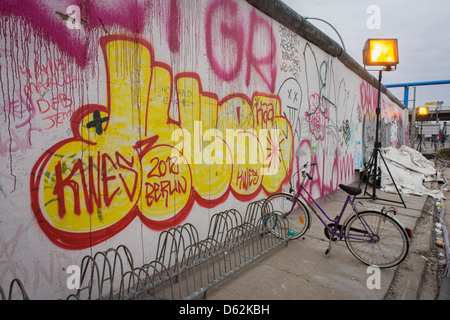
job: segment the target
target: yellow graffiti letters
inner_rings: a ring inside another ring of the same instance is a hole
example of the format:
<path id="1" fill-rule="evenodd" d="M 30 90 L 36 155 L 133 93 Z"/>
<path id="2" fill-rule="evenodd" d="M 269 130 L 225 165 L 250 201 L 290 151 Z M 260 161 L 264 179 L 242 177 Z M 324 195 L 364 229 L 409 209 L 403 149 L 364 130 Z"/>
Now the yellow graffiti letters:
<path id="1" fill-rule="evenodd" d="M 192 72 L 180 73 L 173 77 L 171 67 L 155 60 L 152 46 L 146 40 L 120 35 L 110 35 L 100 38 L 100 45 L 105 59 L 107 91 L 107 105 L 85 105 L 76 110 L 71 118 L 72 138 L 57 143 L 42 155 L 32 170 L 31 188 L 32 206 L 41 227 L 54 243 L 67 248 L 85 248 L 101 242 L 119 232 L 138 215 L 148 228 L 161 230 L 178 225 L 186 218 L 195 202 L 203 206 L 212 207 L 224 201 L 231 192 L 238 200 L 247 201 L 263 191 L 272 192 L 279 190 L 290 172 L 293 140 L 291 126 L 282 114 L 279 96 L 256 92 L 251 99 L 241 93 L 231 94 L 219 101 L 217 94 L 204 91 L 199 75 Z M 177 115 L 178 119 L 172 119 L 171 114 Z"/>

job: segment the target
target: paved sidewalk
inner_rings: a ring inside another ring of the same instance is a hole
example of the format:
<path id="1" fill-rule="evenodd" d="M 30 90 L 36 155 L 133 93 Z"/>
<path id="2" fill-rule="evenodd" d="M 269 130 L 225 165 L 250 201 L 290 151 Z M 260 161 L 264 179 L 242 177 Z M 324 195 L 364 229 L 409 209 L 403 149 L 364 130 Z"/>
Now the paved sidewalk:
<path id="1" fill-rule="evenodd" d="M 324 236 L 324 228 L 320 221 L 313 215 L 311 227 L 303 238 L 292 241 L 253 263 L 238 273 L 209 290 L 206 296 L 206 300 L 343 300 L 373 300 L 394 299 L 398 300 L 421 299 L 427 262 L 423 254 L 430 250 L 431 214 L 424 212 L 434 209 L 427 205 L 428 196 L 411 196 L 403 195 L 407 208 L 400 204 L 378 200 L 356 199 L 355 204 L 362 209 L 380 209 L 384 206 L 396 206 L 398 210 L 397 219 L 405 226 L 413 229 L 412 247 L 407 258 L 401 265 L 394 268 L 381 270 L 381 289 L 369 289 L 367 283 L 369 278 L 373 273 L 350 253 L 343 241 L 336 242 L 329 254 L 325 255 L 329 240 Z M 341 189 L 317 200 L 326 212 L 339 214 L 347 196 Z M 389 199 L 400 202 L 399 194 L 388 194 L 377 189 L 378 199 Z"/>

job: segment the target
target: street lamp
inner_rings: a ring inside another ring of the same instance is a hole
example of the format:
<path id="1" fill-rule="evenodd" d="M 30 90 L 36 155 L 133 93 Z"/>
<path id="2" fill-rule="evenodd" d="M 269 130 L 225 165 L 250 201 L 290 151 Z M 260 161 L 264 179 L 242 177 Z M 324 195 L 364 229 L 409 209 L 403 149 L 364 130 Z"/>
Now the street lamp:
<path id="1" fill-rule="evenodd" d="M 423 123 L 424 119 L 428 114 L 428 107 L 425 107 L 421 106 L 420 108 L 419 106 L 417 113 L 418 113 L 418 117 L 421 121 L 421 128 L 419 140 L 419 145 L 418 143 L 417 150 L 420 152 L 422 152 L 423 137 Z"/>
<path id="2" fill-rule="evenodd" d="M 428 115 L 428 107 L 419 107 L 418 110 L 418 115 L 423 116 Z"/>
<path id="3" fill-rule="evenodd" d="M 399 62 L 398 49 L 397 39 L 368 39 L 365 44 L 363 50 L 363 62 L 365 66 L 381 66 L 385 67 L 384 71 L 391 71 L 392 67 L 396 67 Z"/>
<path id="4" fill-rule="evenodd" d="M 370 158 L 369 162 L 364 171 L 364 175 L 360 182 L 360 186 L 365 177 L 367 178 L 367 182 L 364 194 L 367 194 L 367 185 L 372 175 L 373 175 L 373 194 L 369 198 L 374 200 L 379 199 L 376 195 L 376 187 L 378 175 L 381 180 L 381 173 L 378 172 L 378 156 L 380 156 L 384 163 L 397 191 L 402 203 L 406 209 L 406 205 L 399 191 L 385 160 L 380 150 L 381 148 L 381 143 L 379 139 L 379 131 L 381 107 L 381 86 L 382 72 L 395 70 L 397 65 L 399 62 L 397 39 L 368 39 L 365 44 L 363 50 L 363 60 L 364 66 L 377 67 L 383 67 L 377 70 L 379 72 L 378 87 L 378 98 L 376 112 L 376 134 L 373 153 Z M 395 201 L 384 199 L 386 201 L 397 202 Z"/>

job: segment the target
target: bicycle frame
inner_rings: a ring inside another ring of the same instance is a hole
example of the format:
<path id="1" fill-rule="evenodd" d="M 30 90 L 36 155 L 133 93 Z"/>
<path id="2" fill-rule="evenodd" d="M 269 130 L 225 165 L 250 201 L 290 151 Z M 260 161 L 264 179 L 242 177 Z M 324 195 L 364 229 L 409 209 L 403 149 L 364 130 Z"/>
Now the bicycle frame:
<path id="1" fill-rule="evenodd" d="M 333 236 L 343 238 L 350 238 L 363 241 L 370 242 L 377 242 L 371 234 L 376 234 L 370 228 L 364 220 L 359 216 L 359 212 L 352 200 L 350 195 L 348 195 L 346 200 L 339 215 L 337 215 L 335 219 L 332 219 L 320 206 L 317 202 L 311 195 L 304 186 L 306 176 L 311 177 L 311 176 L 305 173 L 303 175 L 303 180 L 295 195 L 295 201 L 290 211 L 286 214 L 285 218 L 291 213 L 294 208 L 295 204 L 299 197 L 303 199 L 305 204 L 308 206 Z M 348 205 L 350 204 L 355 214 L 361 222 L 365 230 L 358 230 L 361 232 L 366 232 L 366 236 L 361 236 L 351 235 L 347 236 L 342 232 L 338 232 L 338 227 L 341 220 Z M 334 227 L 332 229 L 321 216 L 323 215 L 328 221 L 334 223 Z M 322 214 L 322 215 L 317 212 L 311 204 L 312 201 Z M 306 193 L 306 196 L 302 193 Z"/>
<path id="2" fill-rule="evenodd" d="M 334 218 L 325 211 L 311 194 L 312 189 L 306 188 L 306 178 L 313 179 L 311 175 L 314 171 L 308 170 L 309 162 L 307 162 L 289 179 L 290 189 L 269 196 L 261 209 L 262 218 L 271 222 L 266 225 L 267 231 L 277 237 L 284 238 L 298 239 L 306 233 L 311 225 L 311 216 L 313 212 L 325 228 L 325 235 L 329 241 L 328 247 L 325 252 L 326 256 L 330 253 L 334 242 L 344 240 L 349 251 L 360 261 L 368 265 L 377 264 L 381 269 L 395 266 L 402 262 L 408 254 L 411 229 L 403 227 L 395 218 L 387 213 L 392 212 L 395 216 L 398 211 L 394 208 L 388 208 L 384 207 L 380 210 L 361 210 L 360 212 L 351 198 L 361 193 L 362 189 L 339 183 L 339 188 L 346 192 L 346 198 L 340 212 Z M 277 222 L 285 223 L 276 230 Z M 328 211 L 335 213 L 335 208 Z M 301 178 L 295 181 L 291 180 Z"/>

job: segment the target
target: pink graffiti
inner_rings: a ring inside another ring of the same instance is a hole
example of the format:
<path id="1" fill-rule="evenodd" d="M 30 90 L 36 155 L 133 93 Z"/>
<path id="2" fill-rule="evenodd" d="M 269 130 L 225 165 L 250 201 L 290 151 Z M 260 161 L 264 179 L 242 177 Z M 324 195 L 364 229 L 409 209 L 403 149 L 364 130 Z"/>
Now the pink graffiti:
<path id="1" fill-rule="evenodd" d="M 309 110 L 305 114 L 306 120 L 309 124 L 310 130 L 314 136 L 316 140 L 324 140 L 325 136 L 325 129 L 328 118 L 328 110 L 324 104 L 323 98 L 319 96 L 316 92 L 315 94 L 311 95 L 309 101 Z"/>
<path id="2" fill-rule="evenodd" d="M 30 99 L 26 99 L 20 95 L 20 99 L 11 101 L 2 108 L 0 108 L 0 112 L 5 114 L 5 119 L 10 121 L 19 122 L 19 123 L 15 125 L 15 128 L 19 128 L 23 127 L 31 122 L 36 113 L 36 109 L 34 105 Z"/>
<path id="3" fill-rule="evenodd" d="M 3 139 L 0 133 L 0 157 L 6 157 L 9 153 L 13 153 L 19 151 L 24 154 L 26 154 L 28 149 L 32 149 L 32 146 L 29 137 L 22 137 L 17 134 L 16 131 L 11 129 L 10 132 L 10 137 L 9 137 L 4 140 Z"/>
<path id="4" fill-rule="evenodd" d="M 57 45 L 60 51 L 72 58 L 80 66 L 85 67 L 87 64 L 91 55 L 96 53 L 96 47 L 90 47 L 88 37 L 81 37 L 78 32 L 74 32 L 66 27 L 66 21 L 58 18 L 55 14 L 55 8 L 50 8 L 45 0 L 2 0 L 0 3 L 0 14 L 5 17 L 18 17 L 28 23 L 28 28 L 36 34 L 46 40 Z M 118 26 L 127 31 L 138 34 L 144 31 L 149 19 L 148 10 L 153 5 L 151 1 L 142 2 L 133 0 L 113 1 L 101 1 L 67 0 L 57 4 L 62 14 L 66 14 L 65 9 L 70 5 L 79 5 L 81 12 L 81 18 L 89 23 L 83 26 L 88 32 L 99 27 L 107 32 L 106 28 L 113 26 Z"/>
<path id="5" fill-rule="evenodd" d="M 370 113 L 375 113 L 377 107 L 378 101 L 378 89 L 366 82 L 362 82 L 360 86 L 360 92 L 361 106 L 363 113 L 369 112 Z"/>
<path id="6" fill-rule="evenodd" d="M 353 179 L 354 173 L 354 161 L 352 153 L 348 154 L 340 155 L 337 147 L 335 150 L 333 159 L 329 159 L 325 156 L 319 157 L 315 154 L 311 156 L 310 162 L 318 164 L 315 166 L 311 166 L 311 174 L 313 178 L 312 180 L 306 180 L 305 187 L 308 191 L 316 197 L 320 197 L 335 191 L 337 190 L 340 183 L 348 183 Z M 305 150 L 312 150 L 311 142 L 305 138 L 300 144 L 299 148 Z M 298 179 L 297 183 L 300 183 L 301 179 Z M 331 169 L 329 168 L 332 162 Z"/>
<path id="7" fill-rule="evenodd" d="M 167 32 L 167 43 L 168 41 L 170 51 L 174 53 L 178 52 L 180 48 L 180 40 L 181 20 L 179 8 L 179 0 L 170 0 L 168 17 L 167 22 L 166 28 Z"/>
<path id="8" fill-rule="evenodd" d="M 55 85 L 58 87 L 64 87 L 69 84 L 74 83 L 78 80 L 76 76 L 66 72 L 66 64 L 59 59 L 53 61 L 49 58 L 45 63 L 39 62 L 35 59 L 32 67 L 24 66 L 19 66 L 20 73 L 26 77 L 27 82 L 22 89 L 26 97 L 30 97 L 34 94 L 38 94 L 50 90 Z"/>
<path id="9" fill-rule="evenodd" d="M 276 50 L 276 41 L 271 26 L 268 21 L 257 15 L 256 10 L 252 10 L 250 17 L 250 25 L 248 46 L 247 55 L 248 62 L 247 65 L 247 74 L 246 81 L 247 87 L 250 83 L 250 77 L 252 68 L 257 72 L 267 85 L 271 92 L 274 92 L 275 88 L 276 75 L 277 71 L 277 64 L 275 60 Z M 259 43 L 255 47 L 255 40 L 257 41 L 254 37 L 255 34 L 264 34 L 264 42 L 266 45 L 261 48 Z"/>
<path id="10" fill-rule="evenodd" d="M 234 79 L 241 70 L 244 48 L 244 31 L 238 17 L 238 6 L 236 2 L 228 0 L 223 1 L 217 0 L 210 3 L 206 13 L 205 26 L 206 46 L 207 55 L 213 70 L 221 79 L 228 81 Z M 233 56 L 233 59 L 227 59 L 227 62 L 224 66 L 224 56 Z M 214 26 L 220 29 L 214 31 Z M 216 32 L 219 32 L 219 36 L 215 36 Z"/>
<path id="11" fill-rule="evenodd" d="M 256 72 L 269 89 L 274 93 L 277 69 L 276 56 L 276 42 L 270 23 L 263 18 L 258 16 L 255 10 L 250 13 L 249 20 L 239 14 L 239 10 L 238 3 L 232 0 L 217 0 L 211 2 L 206 12 L 205 26 L 206 46 L 207 55 L 212 69 L 218 77 L 226 81 L 234 80 L 241 74 L 244 61 L 246 61 L 247 65 L 245 77 L 246 85 L 249 86 L 253 71 Z M 265 40 L 264 44 L 258 43 L 255 35 L 264 35 Z M 247 20 L 249 21 L 249 28 L 246 35 L 242 22 Z"/>
<path id="12" fill-rule="evenodd" d="M 26 99 L 20 95 L 21 98 L 11 101 L 2 107 L 0 107 L 0 113 L 7 123 L 8 130 L 6 135 L 0 136 L 0 157 L 5 157 L 9 153 L 13 153 L 19 151 L 24 154 L 26 154 L 28 150 L 32 148 L 31 141 L 31 131 L 40 131 L 41 129 L 32 126 L 31 121 L 35 116 L 36 112 L 36 108 L 30 99 Z M 21 128 L 25 128 L 26 130 L 25 135 Z"/>

